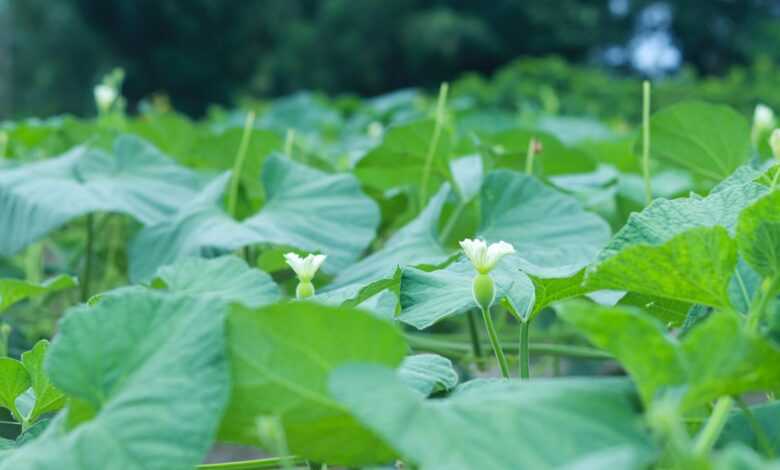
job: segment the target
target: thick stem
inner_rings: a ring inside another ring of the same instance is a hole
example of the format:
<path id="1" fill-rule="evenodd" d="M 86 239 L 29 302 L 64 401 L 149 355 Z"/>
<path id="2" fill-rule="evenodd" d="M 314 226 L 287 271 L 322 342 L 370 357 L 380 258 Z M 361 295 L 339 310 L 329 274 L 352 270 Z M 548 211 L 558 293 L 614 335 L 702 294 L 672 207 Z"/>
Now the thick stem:
<path id="1" fill-rule="evenodd" d="M 434 128 L 427 152 L 421 183 L 420 192 L 420 209 L 424 208 L 427 201 L 428 182 L 429 182 L 434 157 L 436 153 L 445 117 L 445 108 L 448 91 L 448 83 L 442 83 L 438 95 L 436 111 Z"/>
<path id="2" fill-rule="evenodd" d="M 94 232 L 94 215 L 91 213 L 86 215 L 86 234 L 83 272 L 81 280 L 80 278 L 81 294 L 81 301 L 85 302 L 89 299 L 90 291 L 90 282 L 92 275 L 93 256 Z"/>
<path id="3" fill-rule="evenodd" d="M 696 439 L 693 451 L 696 456 L 706 456 L 711 450 L 719 437 L 726 422 L 729 414 L 735 401 L 729 396 L 724 396 L 719 399 L 714 407 L 713 411 L 704 427 L 700 432 Z"/>
<path id="4" fill-rule="evenodd" d="M 481 308 L 484 322 L 487 330 L 491 344 L 496 356 L 503 378 L 510 378 L 508 364 L 500 343 L 490 314 L 489 309 Z"/>
<path id="5" fill-rule="evenodd" d="M 643 88 L 643 143 L 642 166 L 643 173 L 646 204 L 649 205 L 652 200 L 652 192 L 649 163 L 650 157 L 650 111 L 651 89 L 649 81 L 643 81 Z"/>
<path id="6" fill-rule="evenodd" d="M 529 350 L 529 335 L 530 319 L 525 321 L 521 322 L 521 331 L 519 347 L 519 357 L 520 377 L 527 380 L 530 376 L 529 361 L 530 357 Z"/>
<path id="7" fill-rule="evenodd" d="M 476 359 L 481 359 L 483 355 L 478 331 L 477 328 L 474 311 L 473 309 L 468 311 L 466 316 L 467 318 L 469 332 L 472 348 L 472 353 Z"/>
<path id="8" fill-rule="evenodd" d="M 254 111 L 250 111 L 247 115 L 245 122 L 242 136 L 233 169 L 229 188 L 227 204 L 228 213 L 235 219 L 236 215 L 238 194 L 243 167 L 251 137 L 251 132 L 253 128 L 255 119 L 255 115 Z"/>

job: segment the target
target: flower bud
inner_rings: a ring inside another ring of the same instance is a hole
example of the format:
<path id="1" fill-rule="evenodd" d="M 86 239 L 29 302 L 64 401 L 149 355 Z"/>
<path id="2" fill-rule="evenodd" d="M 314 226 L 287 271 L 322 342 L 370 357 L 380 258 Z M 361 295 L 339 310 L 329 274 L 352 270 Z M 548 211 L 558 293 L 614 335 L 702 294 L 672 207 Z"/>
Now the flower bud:
<path id="1" fill-rule="evenodd" d="M 495 297 L 495 288 L 493 280 L 489 274 L 478 274 L 473 278 L 472 291 L 474 300 L 476 304 L 486 311 L 489 309 L 493 302 Z"/>
<path id="2" fill-rule="evenodd" d="M 753 120 L 752 137 L 753 143 L 756 147 L 759 141 L 769 132 L 773 131 L 776 125 L 776 119 L 773 110 L 767 106 L 759 103 L 755 108 Z"/>
<path id="3" fill-rule="evenodd" d="M 116 100 L 118 96 L 118 91 L 113 87 L 105 84 L 102 84 L 95 86 L 94 91 L 95 102 L 100 112 L 105 113 L 109 111 Z"/>
<path id="4" fill-rule="evenodd" d="M 313 284 L 310 282 L 299 282 L 296 289 L 296 299 L 301 300 L 312 296 L 316 293 Z"/>
<path id="5" fill-rule="evenodd" d="M 772 151 L 774 158 L 780 160 L 780 129 L 775 129 L 772 133 L 769 141 Z"/>

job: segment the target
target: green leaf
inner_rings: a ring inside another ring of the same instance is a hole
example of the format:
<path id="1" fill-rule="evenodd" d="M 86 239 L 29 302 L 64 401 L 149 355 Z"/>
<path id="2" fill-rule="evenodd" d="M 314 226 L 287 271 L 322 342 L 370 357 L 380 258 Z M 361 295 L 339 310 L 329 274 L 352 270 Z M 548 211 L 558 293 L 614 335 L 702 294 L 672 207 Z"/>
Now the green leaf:
<path id="1" fill-rule="evenodd" d="M 629 292 L 618 302 L 618 305 L 639 307 L 661 321 L 669 327 L 677 327 L 682 326 L 686 319 L 689 311 L 692 306 L 690 303 L 644 294 Z"/>
<path id="2" fill-rule="evenodd" d="M 193 198 L 206 182 L 206 178 L 177 165 L 149 144 L 133 136 L 121 136 L 115 142 L 113 155 L 98 149 L 83 146 L 77 147 L 57 158 L 18 167 L 0 173 L 0 226 L 13 228 L 0 234 L 0 254 L 10 256 L 76 217 L 96 211 L 117 212 L 129 215 L 145 224 L 157 223 L 172 215 L 183 204 Z"/>
<path id="3" fill-rule="evenodd" d="M 544 175 L 555 175 L 573 173 L 586 173 L 596 169 L 596 164 L 585 152 L 565 146 L 558 138 L 544 131 L 525 129 L 514 129 L 491 135 L 480 135 L 480 143 L 485 146 L 489 146 L 494 156 L 493 160 L 496 167 L 509 169 L 521 172 L 525 170 L 529 143 L 532 138 L 537 139 L 542 145 L 542 153 L 535 156 L 534 163 L 534 173 Z"/>
<path id="4" fill-rule="evenodd" d="M 570 276 L 558 278 L 544 278 L 533 276 L 529 276 L 534 286 L 535 300 L 531 318 L 533 318 L 546 307 L 558 301 L 583 295 L 592 291 L 583 284 L 585 270 L 583 269 Z"/>
<path id="5" fill-rule="evenodd" d="M 158 268 L 182 258 L 201 255 L 206 250 L 232 251 L 244 246 L 264 243 L 293 247 L 306 251 L 327 253 L 328 259 L 322 268 L 324 272 L 337 273 L 356 260 L 374 237 L 379 220 L 379 214 L 376 204 L 362 193 L 355 178 L 347 174 L 328 174 L 292 161 L 282 155 L 272 155 L 265 162 L 263 169 L 263 181 L 267 200 L 259 213 L 241 222 L 236 221 L 216 206 L 217 197 L 224 189 L 225 179 L 206 189 L 200 197 L 200 203 L 194 203 L 184 208 L 171 220 L 143 229 L 132 242 L 130 248 L 130 277 L 138 282 L 149 279 Z"/>
<path id="6" fill-rule="evenodd" d="M 431 265 L 439 264 L 447 260 L 449 254 L 440 243 L 437 228 L 442 208 L 449 194 L 449 185 L 444 185 L 418 216 L 391 236 L 381 249 L 371 254 L 343 271 L 322 292 L 330 297 L 337 297 L 343 301 L 359 296 L 364 297 L 361 292 L 375 283 L 379 282 L 381 288 L 385 288 L 390 284 L 386 281 L 393 278 L 398 268 L 406 266 Z"/>
<path id="7" fill-rule="evenodd" d="M 455 388 L 459 380 L 458 375 L 449 359 L 435 354 L 416 354 L 418 355 L 407 356 L 403 361 L 398 371 L 401 380 L 408 386 L 420 392 L 425 396 L 444 391 L 449 391 Z"/>
<path id="8" fill-rule="evenodd" d="M 772 278 L 780 278 L 780 191 L 775 191 L 759 199 L 751 205 L 743 210 L 739 218 L 736 238 L 740 254 L 745 260 L 756 272 L 765 277 Z"/>
<path id="9" fill-rule="evenodd" d="M 224 256 L 215 259 L 187 258 L 181 260 L 172 265 L 166 266 L 159 269 L 152 285 L 156 287 L 164 288 L 171 292 L 217 299 L 227 302 L 239 302 L 249 307 L 257 307 L 273 303 L 282 297 L 280 290 L 269 275 L 262 271 L 250 268 L 243 260 L 234 256 Z"/>
<path id="10" fill-rule="evenodd" d="M 15 403 L 17 398 L 25 392 L 31 386 L 31 379 L 29 374 L 21 362 L 11 358 L 4 357 L 0 359 L 0 406 L 10 410 L 18 420 L 20 414 Z"/>
<path id="11" fill-rule="evenodd" d="M 332 370 L 347 362 L 369 362 L 395 367 L 400 364 L 406 354 L 406 346 L 400 333 L 393 325 L 356 309 L 330 307 L 313 303 L 295 302 L 251 310 L 234 304 L 228 320 L 227 333 L 231 360 L 233 387 L 230 405 L 223 420 L 220 437 L 228 441 L 259 445 L 255 422 L 259 416 L 276 415 L 282 422 L 290 452 L 305 458 L 337 465 L 354 466 L 390 460 L 394 455 L 375 436 L 352 418 L 342 405 L 333 399 L 327 389 L 327 379 Z"/>
<path id="12" fill-rule="evenodd" d="M 425 329 L 444 319 L 467 312 L 476 307 L 472 292 L 472 283 L 476 272 L 469 260 L 463 258 L 443 269 L 429 272 L 410 267 L 403 268 L 400 286 L 400 301 L 402 309 L 397 319 L 418 329 Z M 496 302 L 506 299 L 520 316 L 526 318 L 534 307 L 534 287 L 530 279 L 516 267 L 516 260 L 509 257 L 501 260 L 491 274 L 496 286 Z"/>
<path id="13" fill-rule="evenodd" d="M 724 227 L 694 228 L 675 236 L 659 246 L 636 244 L 622 249 L 617 255 L 599 262 L 588 274 L 586 282 L 592 289 L 622 289 L 648 295 L 653 295 L 690 303 L 698 303 L 713 306 L 728 306 L 728 286 L 737 262 L 736 245 Z"/>
<path id="14" fill-rule="evenodd" d="M 94 307 L 82 305 L 68 310 L 46 358 L 45 368 L 54 384 L 71 398 L 67 410 L 56 417 L 41 436 L 8 455 L 0 466 L 2 470 L 20 469 L 41 470 L 47 469 L 82 470 L 87 468 L 186 470 L 200 463 L 213 442 L 215 431 L 227 401 L 230 385 L 224 343 L 224 310 L 219 302 L 145 292 L 106 297 Z"/>
<path id="15" fill-rule="evenodd" d="M 780 402 L 774 401 L 748 407 L 747 411 L 738 409 L 732 412 L 718 440 L 718 446 L 723 447 L 738 442 L 764 453 L 771 452 L 777 455 L 780 451 Z"/>
<path id="16" fill-rule="evenodd" d="M 693 101 L 675 104 L 655 113 L 650 120 L 651 150 L 651 158 L 672 165 L 686 169 L 698 176 L 713 182 L 719 181 L 730 175 L 750 157 L 751 146 L 749 125 L 744 117 L 729 107 Z"/>
<path id="17" fill-rule="evenodd" d="M 575 199 L 543 184 L 535 178 L 522 174 L 505 170 L 500 170 L 489 173 L 483 185 L 481 198 L 482 216 L 479 236 L 491 242 L 503 240 L 512 244 L 523 261 L 522 268 L 526 273 L 539 277 L 553 278 L 568 277 L 590 263 L 609 238 L 610 232 L 609 226 L 599 217 L 585 211 Z"/>
<path id="18" fill-rule="evenodd" d="M 595 263 L 588 269 L 586 283 L 593 288 L 619 289 L 692 303 L 720 306 L 728 305 L 728 285 L 737 262 L 736 245 L 732 238 L 739 213 L 747 205 L 767 190 L 761 185 L 751 183 L 730 187 L 704 198 L 696 196 L 672 200 L 658 199 L 640 213 L 632 215 L 627 223 L 613 238 L 599 255 Z"/>
<path id="19" fill-rule="evenodd" d="M 625 381 L 610 379 L 541 380 L 530 382 L 508 381 L 479 381 L 461 386 L 451 397 L 426 401 L 421 394 L 405 385 L 393 370 L 374 365 L 353 365 L 342 366 L 331 375 L 330 387 L 337 399 L 346 405 L 359 420 L 374 430 L 407 460 L 422 470 L 455 470 L 519 468 L 549 469 L 558 468 L 588 454 L 619 446 L 630 446 L 644 450 L 649 445 L 639 426 L 631 388 Z"/>
<path id="20" fill-rule="evenodd" d="M 387 131 L 381 144 L 370 151 L 356 164 L 354 172 L 364 185 L 384 191 L 390 189 L 412 185 L 419 185 L 424 172 L 435 125 L 433 121 L 427 120 L 408 123 L 393 127 Z M 445 128 L 441 133 L 436 150 L 432 158 L 429 188 L 438 188 L 442 182 L 452 181 L 448 160 L 450 152 L 450 133 Z"/>
<path id="21" fill-rule="evenodd" d="M 639 309 L 627 307 L 604 307 L 582 301 L 569 301 L 560 306 L 559 313 L 562 318 L 583 332 L 593 343 L 614 355 L 632 376 L 647 405 L 660 393 L 676 388 L 682 389 L 681 406 L 685 409 L 690 409 L 726 395 L 737 395 L 749 391 L 772 390 L 780 385 L 780 370 L 776 366 L 780 358 L 780 351 L 765 338 L 747 330 L 736 315 L 728 311 L 715 312 L 694 328 L 680 342 L 666 333 L 664 325 Z"/>
<path id="22" fill-rule="evenodd" d="M 38 284 L 23 280 L 15 279 L 0 279 L 0 312 L 4 311 L 14 304 L 25 299 L 33 298 L 71 288 L 77 285 L 76 279 L 66 275 L 59 275 L 42 283 Z"/>
<path id="23" fill-rule="evenodd" d="M 667 335 L 664 325 L 657 320 L 643 313 L 638 309 L 627 307 L 609 308 L 579 300 L 563 302 L 558 309 L 559 316 L 565 321 L 572 324 L 586 335 L 591 342 L 615 356 L 634 380 L 645 403 L 650 403 L 662 387 L 683 384 L 685 380 L 685 367 L 679 345 L 675 339 Z"/>
<path id="24" fill-rule="evenodd" d="M 44 361 L 49 344 L 48 340 L 39 340 L 31 350 L 26 352 L 21 355 L 21 362 L 29 375 L 34 399 L 34 404 L 26 419 L 29 422 L 36 422 L 41 415 L 61 409 L 65 403 L 65 396 L 50 382 L 49 378 L 44 370 Z"/>

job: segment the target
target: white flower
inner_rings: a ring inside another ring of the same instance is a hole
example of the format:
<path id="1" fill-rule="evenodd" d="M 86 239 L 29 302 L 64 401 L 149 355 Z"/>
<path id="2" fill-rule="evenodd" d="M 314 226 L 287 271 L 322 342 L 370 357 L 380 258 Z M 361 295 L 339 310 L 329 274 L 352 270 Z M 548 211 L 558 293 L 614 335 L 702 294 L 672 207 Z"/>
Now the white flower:
<path id="1" fill-rule="evenodd" d="M 118 97 L 118 93 L 115 87 L 104 84 L 100 84 L 94 87 L 94 96 L 98 109 L 102 112 L 108 111 Z"/>
<path id="2" fill-rule="evenodd" d="M 774 128 L 775 124 L 775 116 L 773 110 L 767 106 L 763 104 L 758 104 L 754 111 L 754 126 L 763 129 Z"/>
<path id="3" fill-rule="evenodd" d="M 775 129 L 771 135 L 769 142 L 774 156 L 776 159 L 780 159 L 780 129 Z"/>
<path id="4" fill-rule="evenodd" d="M 478 239 L 473 240 L 469 239 L 465 239 L 459 243 L 464 252 L 479 273 L 484 274 L 489 273 L 495 266 L 500 259 L 505 255 L 515 253 L 513 246 L 507 242 L 501 241 L 491 244 L 488 246 L 485 241 Z"/>
<path id="5" fill-rule="evenodd" d="M 314 255 L 310 254 L 303 258 L 296 254 L 291 252 L 284 255 L 286 261 L 296 274 L 300 282 L 306 283 L 311 281 L 320 267 L 326 259 L 327 255 Z"/>

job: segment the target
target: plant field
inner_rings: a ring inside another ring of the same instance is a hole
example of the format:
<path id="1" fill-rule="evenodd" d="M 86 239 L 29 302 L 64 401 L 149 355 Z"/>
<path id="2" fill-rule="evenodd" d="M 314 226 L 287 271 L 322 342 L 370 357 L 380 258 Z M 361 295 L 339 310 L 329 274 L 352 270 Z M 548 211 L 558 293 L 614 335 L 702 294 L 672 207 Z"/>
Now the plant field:
<path id="1" fill-rule="evenodd" d="M 305 93 L 231 110 L 213 108 L 203 120 L 186 119 L 158 98 L 130 116 L 120 93 L 122 72 L 115 72 L 94 90 L 99 113 L 94 119 L 63 117 L 0 123 L 0 408 L 0 470 L 77 470 L 339 468 L 446 470 L 509 469 L 780 469 L 780 303 L 780 135 L 773 112 L 762 104 L 751 118 L 721 104 L 684 100 L 656 109 L 646 83 L 636 122 L 606 123 L 589 118 L 488 107 L 443 85 L 435 97 L 408 89 L 371 99 L 329 98 Z M 256 458 L 227 461 L 216 456 L 237 444 Z"/>

